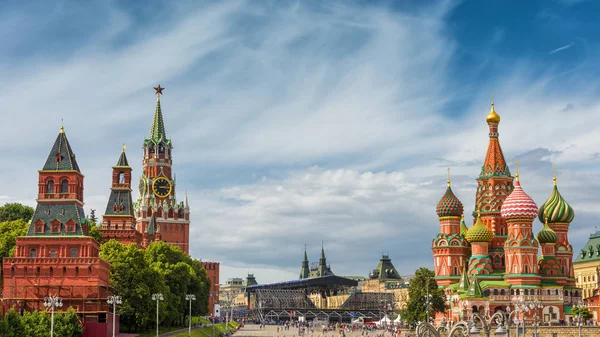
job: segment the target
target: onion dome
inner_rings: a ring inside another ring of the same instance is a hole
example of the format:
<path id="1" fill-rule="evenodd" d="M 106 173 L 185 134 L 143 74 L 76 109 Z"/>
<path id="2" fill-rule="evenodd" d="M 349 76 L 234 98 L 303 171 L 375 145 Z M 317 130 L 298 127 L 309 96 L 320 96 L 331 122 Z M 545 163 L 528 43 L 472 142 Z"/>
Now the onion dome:
<path id="1" fill-rule="evenodd" d="M 446 192 L 440 200 L 437 205 L 436 210 L 438 217 L 457 216 L 461 216 L 463 213 L 463 205 L 461 201 L 456 197 L 451 188 L 451 184 L 449 176 L 447 181 L 448 187 Z"/>
<path id="2" fill-rule="evenodd" d="M 466 235 L 467 231 L 469 230 L 465 223 L 464 218 L 464 213 L 461 218 L 460 230 L 460 234 L 465 235 Z"/>
<path id="3" fill-rule="evenodd" d="M 553 192 L 545 203 L 539 208 L 538 217 L 542 222 L 546 218 L 548 218 L 548 222 L 553 223 L 560 222 L 569 223 L 573 221 L 574 217 L 574 213 L 573 209 L 563 198 L 559 192 L 556 185 L 556 175 L 554 178 L 554 185 Z"/>
<path id="4" fill-rule="evenodd" d="M 499 115 L 496 112 L 494 108 L 494 103 L 491 104 L 491 109 L 489 113 L 486 118 L 487 123 L 499 123 L 501 119 Z"/>
<path id="5" fill-rule="evenodd" d="M 478 211 L 478 215 L 477 220 L 473 227 L 468 230 L 465 236 L 468 242 L 472 243 L 475 242 L 491 242 L 493 238 L 493 232 L 483 224 L 480 215 L 480 211 Z"/>
<path id="6" fill-rule="evenodd" d="M 558 239 L 556 232 L 549 227 L 548 224 L 548 218 L 546 218 L 545 221 L 544 225 L 542 229 L 537 235 L 537 239 L 539 243 L 556 243 Z"/>
<path id="7" fill-rule="evenodd" d="M 538 208 L 533 199 L 526 194 L 521 187 L 519 181 L 518 166 L 517 169 L 516 179 L 513 191 L 511 193 L 505 200 L 501 208 L 501 214 L 503 218 L 508 219 L 519 219 L 517 218 L 533 219 L 537 216 Z"/>

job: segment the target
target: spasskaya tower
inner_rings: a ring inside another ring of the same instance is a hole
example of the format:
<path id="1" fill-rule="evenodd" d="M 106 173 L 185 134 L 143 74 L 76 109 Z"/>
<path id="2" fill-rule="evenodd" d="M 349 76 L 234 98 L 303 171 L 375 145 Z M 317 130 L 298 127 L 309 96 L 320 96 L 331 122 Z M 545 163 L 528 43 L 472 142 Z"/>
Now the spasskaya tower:
<path id="1" fill-rule="evenodd" d="M 172 168 L 172 152 L 173 148 L 171 139 L 166 136 L 160 101 L 163 89 L 160 85 L 155 88 L 157 99 L 150 135 L 143 143 L 143 162 L 142 175 L 138 184 L 139 197 L 135 203 L 135 215 L 137 220 L 136 229 L 143 235 L 141 246 L 146 246 L 153 241 L 163 241 L 179 247 L 185 252 L 189 254 L 189 236 L 190 214 L 187 194 L 184 202 L 177 202 L 176 193 L 176 181 L 173 177 Z"/>

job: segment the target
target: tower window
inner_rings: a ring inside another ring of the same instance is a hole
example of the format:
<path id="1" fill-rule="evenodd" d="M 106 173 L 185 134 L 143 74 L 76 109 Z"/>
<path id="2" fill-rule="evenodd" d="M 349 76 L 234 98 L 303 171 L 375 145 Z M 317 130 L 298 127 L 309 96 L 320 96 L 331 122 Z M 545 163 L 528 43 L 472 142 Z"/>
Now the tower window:
<path id="1" fill-rule="evenodd" d="M 71 248 L 70 251 L 70 257 L 79 257 L 79 255 L 78 248 Z"/>
<path id="2" fill-rule="evenodd" d="M 46 193 L 51 194 L 55 193 L 54 192 L 54 181 L 51 179 L 47 181 L 46 186 Z"/>
<path id="3" fill-rule="evenodd" d="M 50 250 L 49 255 L 49 257 L 54 258 L 58 257 L 57 256 L 57 254 L 55 250 Z"/>
<path id="4" fill-rule="evenodd" d="M 151 144 L 149 148 L 149 152 L 152 154 L 156 153 L 155 152 L 155 148 L 153 144 Z"/>
<path id="5" fill-rule="evenodd" d="M 162 144 L 163 143 L 159 144 L 159 154 L 163 154 L 165 151 L 164 145 Z"/>
<path id="6" fill-rule="evenodd" d="M 124 172 L 122 171 L 120 171 L 118 175 L 118 183 L 120 184 L 124 184 L 125 182 Z"/>
<path id="7" fill-rule="evenodd" d="M 67 179 L 63 179 L 61 182 L 61 189 L 60 193 L 68 193 L 68 181 Z"/>
<path id="8" fill-rule="evenodd" d="M 36 258 L 37 256 L 37 250 L 35 248 L 31 248 L 33 249 L 30 249 L 29 253 L 29 257 L 32 258 Z"/>

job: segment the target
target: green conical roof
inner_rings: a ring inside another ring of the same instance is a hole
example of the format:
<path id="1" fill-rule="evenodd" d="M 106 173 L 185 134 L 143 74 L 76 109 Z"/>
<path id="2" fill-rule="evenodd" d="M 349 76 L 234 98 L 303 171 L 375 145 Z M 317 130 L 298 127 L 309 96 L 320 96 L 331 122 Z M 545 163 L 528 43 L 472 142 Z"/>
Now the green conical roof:
<path id="1" fill-rule="evenodd" d="M 464 235 L 468 232 L 469 228 L 466 225 L 464 219 L 464 214 L 463 214 L 461 219 L 460 230 L 460 234 Z"/>
<path id="2" fill-rule="evenodd" d="M 162 139 L 166 139 L 166 135 L 163 118 L 161 109 L 160 100 L 160 95 L 158 93 L 156 106 L 152 125 L 150 135 L 150 139 L 151 139 L 157 142 Z"/>
<path id="3" fill-rule="evenodd" d="M 125 145 L 123 145 L 123 148 L 117 163 L 115 166 L 116 167 L 129 167 L 128 161 L 125 152 Z"/>
<path id="4" fill-rule="evenodd" d="M 482 298 L 484 297 L 483 292 L 479 283 L 475 274 L 474 276 L 473 274 L 469 288 L 467 292 L 466 297 L 471 298 Z"/>
<path id="5" fill-rule="evenodd" d="M 461 277 L 461 278 L 458 285 L 458 290 L 461 291 L 465 292 L 469 290 L 470 286 L 470 284 L 467 273 L 467 265 L 465 262 L 463 271 Z"/>
<path id="6" fill-rule="evenodd" d="M 543 227 L 537 235 L 537 239 L 539 243 L 556 243 L 558 239 L 556 232 L 549 227 L 548 224 L 548 217 L 547 219 L 546 217 L 545 222 Z"/>
<path id="7" fill-rule="evenodd" d="M 478 215 L 477 220 L 474 226 L 469 229 L 466 235 L 466 239 L 471 243 L 476 242 L 491 242 L 493 238 L 493 232 L 483 224 L 480 216 L 480 212 L 478 210 Z"/>
<path id="8" fill-rule="evenodd" d="M 63 127 L 61 127 L 60 131 L 42 169 L 45 171 L 75 171 L 80 172 L 79 167 L 67 138 Z"/>

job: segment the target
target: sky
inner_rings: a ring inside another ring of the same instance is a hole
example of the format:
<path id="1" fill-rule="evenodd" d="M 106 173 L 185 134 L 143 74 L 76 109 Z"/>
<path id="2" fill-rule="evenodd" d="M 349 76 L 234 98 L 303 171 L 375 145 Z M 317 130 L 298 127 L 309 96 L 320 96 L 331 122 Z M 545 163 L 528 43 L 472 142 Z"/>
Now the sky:
<path id="1" fill-rule="evenodd" d="M 21 202 L 35 207 L 38 170 L 42 168 L 62 123 L 85 178 L 85 210 L 103 214 L 110 191 L 111 173 L 125 142 L 135 182 L 141 173 L 142 140 L 149 135 L 155 104 L 154 85 L 166 87 L 161 102 L 167 135 L 172 138 L 176 193 L 181 201 L 187 191 L 191 208 L 191 253 L 194 258 L 221 262 L 221 282 L 253 272 L 260 283 L 297 279 L 305 244 L 311 262 L 317 262 L 322 244 L 334 274 L 367 277 L 383 253 L 389 254 L 400 274 L 411 275 L 418 267 L 434 267 L 430 244 L 440 228 L 434 207 L 446 190 L 447 168 L 451 168 L 452 187 L 470 213 L 474 208 L 476 181 L 487 150 L 488 130 L 485 120 L 492 98 L 502 120 L 499 127 L 501 145 L 512 172 L 518 159 L 522 188 L 541 206 L 552 191 L 553 164 L 557 165 L 559 190 L 576 212 L 569 234 L 575 253 L 579 252 L 598 223 L 600 178 L 600 84 L 599 2 L 570 0 L 524 1 L 214 1 L 56 1 L 6 2 L 0 12 L 0 102 L 0 153 L 4 160 L 0 177 L 0 202 Z M 536 221 L 535 232 L 543 226 Z"/>

